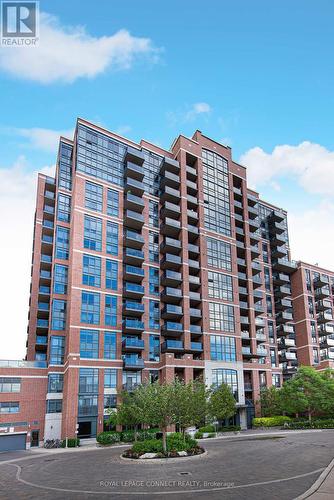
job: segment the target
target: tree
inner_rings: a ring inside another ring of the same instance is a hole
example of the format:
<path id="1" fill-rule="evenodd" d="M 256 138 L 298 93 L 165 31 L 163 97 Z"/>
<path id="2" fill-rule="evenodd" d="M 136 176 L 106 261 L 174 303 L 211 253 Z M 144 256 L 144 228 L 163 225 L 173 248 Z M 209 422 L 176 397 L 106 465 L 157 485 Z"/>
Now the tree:
<path id="1" fill-rule="evenodd" d="M 137 436 L 138 427 L 143 421 L 145 417 L 145 401 L 143 397 L 143 391 L 139 391 L 139 388 L 132 393 L 127 392 L 123 392 L 122 397 L 122 402 L 118 408 L 117 415 L 117 423 L 121 425 L 132 426 L 134 427 L 134 436 L 136 442 Z"/>
<path id="2" fill-rule="evenodd" d="M 185 429 L 192 425 L 197 425 L 204 421 L 207 413 L 207 400 L 208 392 L 204 384 L 196 381 L 185 384 L 179 381 L 175 381 L 173 384 L 173 395 L 175 404 L 174 413 L 174 423 L 178 424 L 184 436 L 185 436 Z"/>
<path id="3" fill-rule="evenodd" d="M 272 387 L 262 389 L 260 393 L 260 397 L 261 413 L 262 417 L 269 417 L 279 415 L 281 415 L 282 411 L 281 398 L 280 393 L 280 389 L 278 389 L 274 386 L 270 386 Z"/>
<path id="4" fill-rule="evenodd" d="M 211 389 L 210 394 L 208 405 L 208 413 L 212 420 L 215 421 L 223 420 L 227 418 L 232 417 L 236 412 L 236 402 L 234 397 L 229 386 L 223 383 L 219 387 Z"/>

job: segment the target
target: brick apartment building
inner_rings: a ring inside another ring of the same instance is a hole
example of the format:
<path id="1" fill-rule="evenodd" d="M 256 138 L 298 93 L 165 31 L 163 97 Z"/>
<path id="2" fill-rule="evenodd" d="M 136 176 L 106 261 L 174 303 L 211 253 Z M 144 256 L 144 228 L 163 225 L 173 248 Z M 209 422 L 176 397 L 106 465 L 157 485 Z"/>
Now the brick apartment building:
<path id="1" fill-rule="evenodd" d="M 179 136 L 168 151 L 143 140 L 138 144 L 78 118 L 73 141 L 61 137 L 55 178 L 38 175 L 26 361 L 0 361 L 0 449 L 36 446 L 45 439 L 94 436 L 103 429 L 105 415 L 116 405 L 122 389 L 130 390 L 142 382 L 200 379 L 209 385 L 227 382 L 236 396 L 238 411 L 234 421 L 244 427 L 249 426 L 262 387 L 280 384 L 294 373 L 299 363 L 325 368 L 334 360 L 332 312 L 334 274 L 305 263 L 291 263 L 286 212 L 259 199 L 258 194 L 247 187 L 246 169 L 232 160 L 231 150 L 196 131 L 192 138 Z"/>

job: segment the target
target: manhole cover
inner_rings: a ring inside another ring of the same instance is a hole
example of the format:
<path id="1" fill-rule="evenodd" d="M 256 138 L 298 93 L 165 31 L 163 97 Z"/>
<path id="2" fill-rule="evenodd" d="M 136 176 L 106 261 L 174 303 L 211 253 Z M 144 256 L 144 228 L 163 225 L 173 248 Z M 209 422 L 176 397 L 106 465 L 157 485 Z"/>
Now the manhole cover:
<path id="1" fill-rule="evenodd" d="M 179 472 L 178 475 L 183 476 L 189 476 L 193 474 L 190 472 Z"/>

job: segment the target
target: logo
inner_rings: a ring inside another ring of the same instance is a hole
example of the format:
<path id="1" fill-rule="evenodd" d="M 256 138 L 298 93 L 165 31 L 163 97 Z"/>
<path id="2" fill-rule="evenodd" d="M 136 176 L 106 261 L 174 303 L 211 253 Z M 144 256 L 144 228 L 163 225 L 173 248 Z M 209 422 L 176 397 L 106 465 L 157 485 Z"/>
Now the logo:
<path id="1" fill-rule="evenodd" d="M 39 39 L 39 2 L 35 1 L 3 1 L 1 4 L 1 46 L 37 46 Z"/>

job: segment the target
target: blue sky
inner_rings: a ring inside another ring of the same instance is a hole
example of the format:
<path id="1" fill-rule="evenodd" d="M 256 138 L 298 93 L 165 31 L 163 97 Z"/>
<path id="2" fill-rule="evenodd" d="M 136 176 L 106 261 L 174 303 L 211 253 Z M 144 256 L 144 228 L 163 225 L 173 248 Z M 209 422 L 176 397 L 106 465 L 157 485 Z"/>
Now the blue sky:
<path id="1" fill-rule="evenodd" d="M 39 49 L 0 48 L 0 209 L 13 211 L 13 221 L 3 221 L 0 229 L 8 242 L 0 250 L 2 257 L 24 282 L 20 292 L 13 290 L 23 312 L 14 326 L 21 340 L 24 336 L 31 241 L 31 227 L 36 170 L 51 172 L 54 164 L 56 139 L 59 133 L 73 129 L 76 117 L 81 116 L 137 140 L 145 138 L 168 148 L 177 134 L 191 135 L 196 129 L 232 147 L 235 160 L 241 160 L 248 168 L 250 181 L 267 200 L 290 210 L 290 229 L 293 256 L 334 268 L 334 241 L 329 234 L 334 234 L 334 136 L 333 132 L 334 98 L 333 32 L 334 4 L 329 0 L 259 1 L 189 0 L 161 2 L 150 0 L 131 1 L 101 0 L 94 2 L 41 0 L 40 6 L 42 13 Z M 27 257 L 17 266 L 17 251 L 23 249 Z"/>

